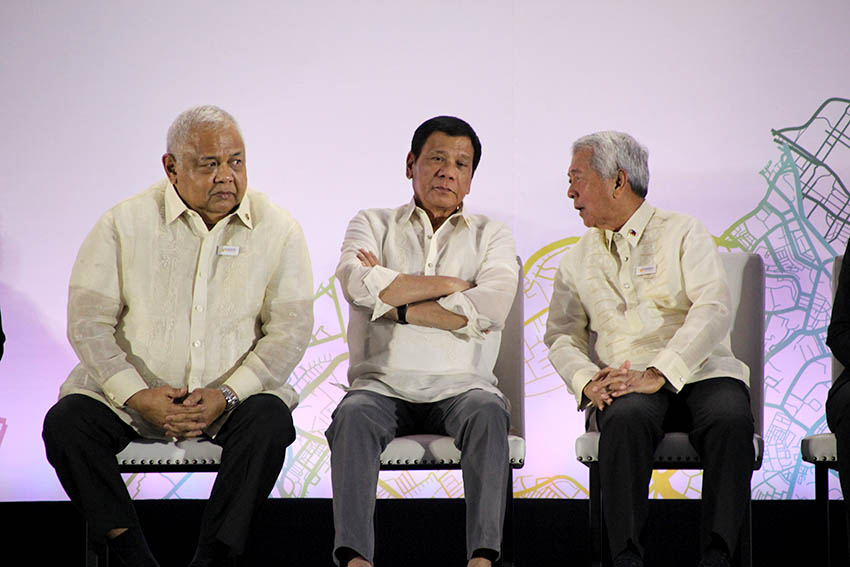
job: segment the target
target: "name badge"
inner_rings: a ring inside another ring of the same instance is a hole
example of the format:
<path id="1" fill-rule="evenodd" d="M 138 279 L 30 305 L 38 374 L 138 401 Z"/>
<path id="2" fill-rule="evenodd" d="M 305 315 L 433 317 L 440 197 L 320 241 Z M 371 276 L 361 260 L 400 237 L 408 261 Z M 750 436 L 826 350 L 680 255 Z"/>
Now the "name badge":
<path id="1" fill-rule="evenodd" d="M 218 255 L 223 256 L 239 256 L 240 247 L 238 246 L 218 246 Z"/>
<path id="2" fill-rule="evenodd" d="M 656 264 L 648 264 L 650 265 L 636 266 L 635 271 L 635 275 L 639 276 L 643 276 L 652 275 L 656 273 Z"/>

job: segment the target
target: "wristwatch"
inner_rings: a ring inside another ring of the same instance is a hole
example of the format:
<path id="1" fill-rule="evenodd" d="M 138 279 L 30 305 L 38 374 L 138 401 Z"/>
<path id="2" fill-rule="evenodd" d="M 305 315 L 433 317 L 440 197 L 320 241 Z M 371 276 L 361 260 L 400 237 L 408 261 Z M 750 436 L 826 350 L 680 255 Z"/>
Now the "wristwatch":
<path id="1" fill-rule="evenodd" d="M 406 316 L 407 311 L 408 307 L 408 303 L 403 305 L 397 306 L 397 316 L 399 324 L 407 325 L 408 323 Z"/>
<path id="2" fill-rule="evenodd" d="M 235 392 L 229 387 L 225 385 L 219 386 L 219 391 L 221 392 L 225 399 L 226 404 L 225 409 L 225 413 L 232 411 L 239 403 L 239 399 Z"/>

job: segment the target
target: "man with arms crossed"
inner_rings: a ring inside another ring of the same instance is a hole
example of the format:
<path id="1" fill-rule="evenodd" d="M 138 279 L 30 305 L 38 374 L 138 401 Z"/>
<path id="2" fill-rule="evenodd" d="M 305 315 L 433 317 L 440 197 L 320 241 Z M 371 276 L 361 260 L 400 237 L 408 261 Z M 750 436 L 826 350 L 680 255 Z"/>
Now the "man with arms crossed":
<path id="1" fill-rule="evenodd" d="M 168 178 L 108 210 L 84 241 L 71 274 L 68 337 L 81 361 L 62 386 L 59 400 L 46 415 L 43 434 L 47 455 L 65 489 L 98 536 L 107 539 L 112 561 L 117 565 L 156 566 L 114 458 L 133 438 L 180 439 L 207 436 L 223 448 L 221 465 L 204 514 L 192 567 L 224 565 L 243 551 L 254 512 L 268 496 L 281 469 L 286 448 L 296 437 L 289 410 L 297 403 L 297 393 L 285 382 L 302 356 L 312 332 L 312 272 L 303 233 L 296 221 L 262 194 L 247 188 L 246 159 L 241 133 L 233 117 L 215 106 L 193 108 L 179 115 L 168 131 L 167 152 L 161 159 Z"/>
<path id="2" fill-rule="evenodd" d="M 326 434 L 331 450 L 335 534 L 334 559 L 343 566 L 360 567 L 372 565 L 374 545 L 373 517 L 381 452 L 394 437 L 419 432 L 451 435 L 461 451 L 467 513 L 468 566 L 487 567 L 499 557 L 509 459 L 508 442 L 509 410 L 493 374 L 503 325 L 513 301 L 518 273 L 513 236 L 506 225 L 466 212 L 464 205 L 481 152 L 479 138 L 465 121 L 442 115 L 426 121 L 415 131 L 406 161 L 406 177 L 412 180 L 414 197 L 406 204 L 394 209 L 372 209 L 359 212 L 348 226 L 337 271 L 346 298 L 352 305 L 348 334 L 350 352 L 349 391 L 334 413 L 333 420 Z"/>
<path id="3" fill-rule="evenodd" d="M 715 243 L 705 227 L 691 216 L 654 209 L 645 200 L 649 179 L 647 150 L 625 133 L 600 131 L 574 142 L 568 193 L 589 231 L 566 253 L 557 272 L 544 341 L 550 349 L 549 358 L 582 409 L 592 406 L 600 433 L 599 461 L 604 516 L 615 566 L 642 566 L 648 491 L 654 450 L 664 434 L 664 426 L 674 423 L 684 427 L 704 462 L 701 567 L 728 565 L 737 540 L 748 499 L 753 461 L 753 422 L 749 401 L 749 369 L 734 357 L 730 349 L 731 297 Z M 590 347 L 590 333 L 595 335 L 595 349 Z"/>

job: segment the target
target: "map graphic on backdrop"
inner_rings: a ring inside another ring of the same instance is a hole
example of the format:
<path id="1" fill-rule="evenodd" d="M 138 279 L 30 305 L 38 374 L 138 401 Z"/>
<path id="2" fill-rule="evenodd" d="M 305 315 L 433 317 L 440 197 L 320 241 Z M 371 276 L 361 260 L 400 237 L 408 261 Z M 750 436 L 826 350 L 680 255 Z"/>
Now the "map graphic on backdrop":
<path id="1" fill-rule="evenodd" d="M 813 471 L 799 460 L 800 438 L 826 429 L 823 406 L 830 380 L 830 354 L 824 342 L 831 309 L 830 288 L 832 259 L 843 251 L 849 235 L 850 195 L 835 170 L 835 163 L 850 163 L 850 99 L 832 98 L 824 102 L 804 125 L 772 130 L 780 157 L 767 163 L 760 172 L 768 187 L 760 203 L 716 238 L 721 249 L 755 252 L 764 258 L 766 273 L 765 455 L 763 468 L 753 475 L 753 497 L 759 499 L 811 498 L 813 494 Z M 340 385 L 345 384 L 348 359 L 345 330 L 347 307 L 334 277 L 320 284 L 315 296 L 316 329 L 307 353 L 291 379 L 302 400 L 294 415 L 298 436 L 290 450 L 272 496 L 291 497 L 329 497 L 329 450 L 323 434 L 343 393 Z M 525 307 L 526 396 L 530 400 L 563 394 L 564 384 L 548 362 L 542 340 L 555 273 L 562 253 L 579 239 L 571 236 L 547 245 L 526 260 Z M 462 497 L 463 489 L 460 473 L 452 471 L 382 473 L 378 489 L 379 497 L 399 498 Z M 206 498 L 213 475 L 154 475 L 127 475 L 126 482 L 135 498 Z M 546 498 L 586 497 L 587 487 L 568 473 L 584 468 L 579 466 L 552 477 L 533 475 L 533 454 L 529 454 L 526 469 L 514 472 L 514 490 L 517 497 Z M 656 471 L 650 486 L 651 496 L 698 498 L 701 492 L 700 471 Z M 564 443 L 564 451 L 572 452 L 571 443 Z"/>

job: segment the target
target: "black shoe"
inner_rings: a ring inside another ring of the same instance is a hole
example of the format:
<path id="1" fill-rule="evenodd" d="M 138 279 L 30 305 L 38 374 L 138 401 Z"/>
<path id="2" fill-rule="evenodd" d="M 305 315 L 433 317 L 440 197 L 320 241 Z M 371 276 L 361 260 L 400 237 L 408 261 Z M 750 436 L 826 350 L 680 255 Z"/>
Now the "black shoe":
<path id="1" fill-rule="evenodd" d="M 617 555 L 613 563 L 614 567 L 643 567 L 644 564 L 640 555 L 631 550 L 626 550 Z"/>
<path id="2" fill-rule="evenodd" d="M 107 544 L 109 551 L 110 562 L 115 566 L 120 567 L 160 567 L 150 550 L 141 529 L 137 528 L 129 528 L 120 535 L 114 538 L 107 538 Z"/>
<path id="3" fill-rule="evenodd" d="M 698 565 L 698 567 L 731 567 L 730 555 L 724 551 L 713 548 L 709 548 L 703 555 L 701 560 Z"/>

